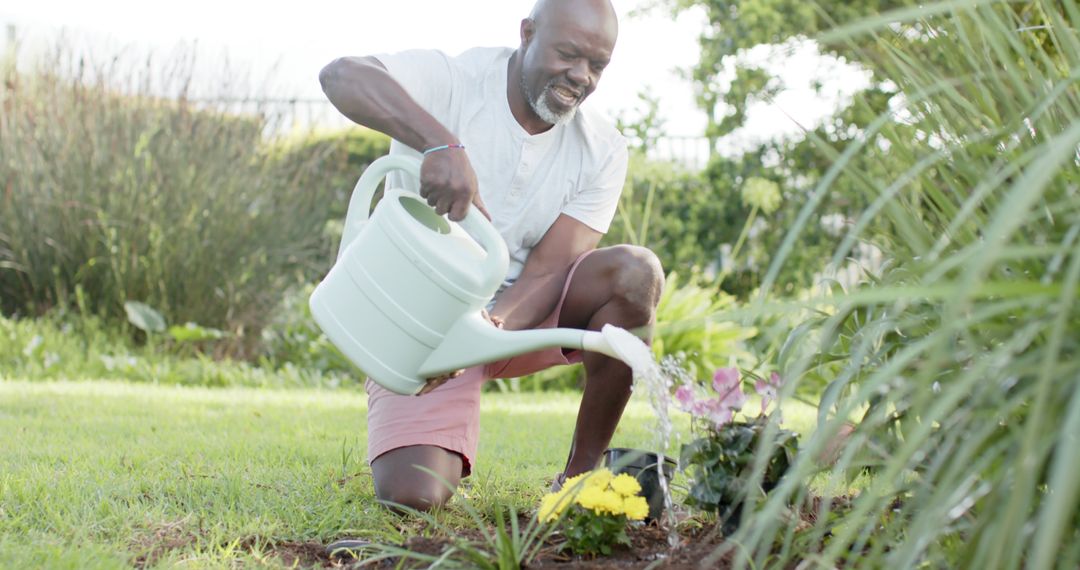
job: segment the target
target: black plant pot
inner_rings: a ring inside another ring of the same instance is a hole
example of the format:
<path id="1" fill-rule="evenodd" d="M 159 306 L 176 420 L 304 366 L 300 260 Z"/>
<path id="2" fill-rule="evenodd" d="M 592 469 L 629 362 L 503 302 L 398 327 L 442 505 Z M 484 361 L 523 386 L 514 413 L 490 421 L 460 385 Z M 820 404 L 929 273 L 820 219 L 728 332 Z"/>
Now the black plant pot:
<path id="1" fill-rule="evenodd" d="M 659 519 L 664 510 L 664 496 L 657 467 L 660 456 L 656 453 L 640 450 L 624 448 L 609 448 L 604 453 L 604 466 L 609 468 L 615 474 L 626 473 L 635 477 L 642 488 L 642 494 L 646 499 L 649 506 L 649 512 L 645 522 Z M 670 490 L 670 483 L 674 475 L 676 463 L 673 459 L 665 457 L 663 464 L 664 479 Z"/>

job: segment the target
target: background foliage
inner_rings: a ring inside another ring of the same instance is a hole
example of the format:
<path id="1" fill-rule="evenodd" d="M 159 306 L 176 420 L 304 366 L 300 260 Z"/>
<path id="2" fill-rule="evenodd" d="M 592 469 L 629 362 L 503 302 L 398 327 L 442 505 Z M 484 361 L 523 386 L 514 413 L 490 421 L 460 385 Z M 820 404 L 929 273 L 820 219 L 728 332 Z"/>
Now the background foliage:
<path id="1" fill-rule="evenodd" d="M 796 473 L 752 515 L 733 540 L 740 566 L 784 566 L 809 557 L 822 568 L 850 562 L 871 567 L 1068 568 L 1079 561 L 1075 429 L 1080 419 L 1078 279 L 1080 99 L 1077 88 L 1080 48 L 1075 31 L 1079 10 L 1075 2 L 944 2 L 916 7 L 855 3 L 863 19 L 846 18 L 848 5 L 824 4 L 815 9 L 845 24 L 815 37 L 821 46 L 851 58 L 873 73 L 873 84 L 830 124 L 806 133 L 805 139 L 776 146 L 780 162 L 763 161 L 741 174 L 767 177 L 779 167 L 809 177 L 798 199 L 785 201 L 792 221 L 760 275 L 761 291 L 773 293 L 785 280 L 784 266 L 802 267 L 802 250 L 815 244 L 816 221 L 825 213 L 845 207 L 846 228 L 821 250 L 833 264 L 850 255 L 859 243 L 873 243 L 889 257 L 891 266 L 853 289 L 836 288 L 814 306 L 819 315 L 793 330 L 778 361 L 794 392 L 804 381 L 828 386 L 820 396 L 823 424 L 793 467 Z M 806 7 L 783 2 L 707 2 L 684 2 L 706 8 L 712 23 L 709 49 L 696 78 L 707 96 L 720 61 L 759 41 L 781 43 L 818 26 Z M 871 472 L 874 482 L 849 506 L 818 505 L 813 529 L 800 530 L 781 514 L 808 497 L 797 485 L 820 469 L 815 460 L 848 418 L 861 419 L 832 476 Z M 728 172 L 732 161 L 717 160 L 710 171 Z M 759 86 L 768 82 L 751 74 L 741 79 Z"/>
<path id="2" fill-rule="evenodd" d="M 349 181 L 372 157 L 386 152 L 386 139 L 353 129 L 352 134 L 289 140 L 266 139 L 265 134 L 281 118 L 270 114 L 237 115 L 226 108 L 178 98 L 156 97 L 153 86 L 161 82 L 187 84 L 193 77 L 173 68 L 134 70 L 134 92 L 117 87 L 125 72 L 117 63 L 95 67 L 60 50 L 29 74 L 10 71 L 0 90 L 4 118 L 0 123 L 0 308 L 4 313 L 33 316 L 76 306 L 115 324 L 124 323 L 124 302 L 141 301 L 159 310 L 173 323 L 194 322 L 228 331 L 231 339 L 220 345 L 227 352 L 246 355 L 287 289 L 328 267 L 334 235 L 327 223 L 339 213 Z"/>

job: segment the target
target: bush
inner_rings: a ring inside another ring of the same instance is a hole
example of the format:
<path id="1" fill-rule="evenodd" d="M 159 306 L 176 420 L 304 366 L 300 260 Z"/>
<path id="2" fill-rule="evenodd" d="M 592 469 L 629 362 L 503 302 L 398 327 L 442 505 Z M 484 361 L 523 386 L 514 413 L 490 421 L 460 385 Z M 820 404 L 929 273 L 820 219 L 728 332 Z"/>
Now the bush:
<path id="1" fill-rule="evenodd" d="M 329 222 L 345 207 L 346 179 L 359 174 L 362 152 L 383 153 L 378 138 L 367 134 L 281 141 L 268 137 L 282 117 L 266 112 L 238 116 L 225 106 L 193 102 L 186 91 L 194 76 L 180 66 L 145 66 L 170 72 L 137 71 L 126 89 L 121 61 L 94 67 L 61 50 L 31 73 L 11 74 L 0 87 L 4 120 L 0 122 L 0 176 L 3 206 L 0 210 L 0 310 L 7 314 L 36 315 L 73 306 L 75 295 L 82 295 L 87 310 L 111 323 L 124 323 L 123 304 L 128 301 L 146 302 L 177 323 L 191 321 L 229 331 L 232 354 L 249 356 L 272 312 L 288 288 L 327 269 L 337 244 Z M 163 98 L 160 86 L 180 86 Z"/>
<path id="2" fill-rule="evenodd" d="M 666 271 L 689 274 L 697 270 L 715 266 L 720 256 L 721 242 L 719 230 L 729 227 L 736 234 L 745 217 L 726 219 L 719 215 L 728 205 L 717 199 L 715 191 L 700 174 L 688 171 L 673 163 L 650 160 L 644 154 L 636 152 L 631 154 L 630 166 L 615 218 L 610 229 L 601 242 L 601 246 L 627 243 L 646 247 L 656 253 Z"/>
<path id="3" fill-rule="evenodd" d="M 760 499 L 777 486 L 788 471 L 798 449 L 798 436 L 793 432 L 776 428 L 782 417 L 780 401 L 775 399 L 784 381 L 775 372 L 767 379 L 758 376 L 753 388 L 762 399 L 759 414 L 751 420 L 745 411 L 746 420 L 735 421 L 735 413 L 741 411 L 747 400 L 740 369 L 732 367 L 718 369 L 714 372 L 710 390 L 702 390 L 700 383 L 693 381 L 678 386 L 675 393 L 676 406 L 691 415 L 696 437 L 681 447 L 679 464 L 687 471 L 689 488 L 684 502 L 690 506 L 717 513 L 722 521 L 724 534 L 729 535 L 737 528 L 742 508 L 747 500 Z M 755 472 L 755 462 L 762 450 L 765 456 L 764 473 Z M 767 408 L 775 400 L 777 405 L 771 416 L 766 414 Z"/>
<path id="4" fill-rule="evenodd" d="M 259 360 L 261 365 L 274 369 L 280 369 L 291 366 L 331 374 L 350 375 L 361 379 L 364 375 L 335 347 L 318 327 L 311 314 L 308 300 L 314 289 L 314 285 L 308 285 L 289 292 L 263 332 L 263 354 Z"/>
<path id="5" fill-rule="evenodd" d="M 714 315 L 734 309 L 736 300 L 730 295 L 697 285 L 693 279 L 682 282 L 682 277 L 676 273 L 669 273 L 657 311 L 657 321 L 652 350 L 658 361 L 671 357 L 693 377 L 705 377 L 732 359 L 744 359 L 749 357 L 743 343 L 757 334 L 756 329 L 728 321 L 717 320 Z"/>

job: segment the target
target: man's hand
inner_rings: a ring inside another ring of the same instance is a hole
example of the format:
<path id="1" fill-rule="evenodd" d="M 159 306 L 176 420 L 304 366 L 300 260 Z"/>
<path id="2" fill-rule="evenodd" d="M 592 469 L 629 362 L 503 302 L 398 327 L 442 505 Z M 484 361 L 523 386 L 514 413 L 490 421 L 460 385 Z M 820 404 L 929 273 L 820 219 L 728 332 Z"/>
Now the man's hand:
<path id="1" fill-rule="evenodd" d="M 465 216 L 470 204 L 475 205 L 486 218 L 491 219 L 479 196 L 477 178 L 464 149 L 450 148 L 437 151 L 425 156 L 421 166 L 420 184 L 420 195 L 441 215 L 449 213 L 449 218 L 454 221 L 461 221 Z"/>
<path id="2" fill-rule="evenodd" d="M 450 380 L 459 376 L 464 373 L 464 368 L 450 373 L 427 379 L 426 384 L 416 395 L 419 396 L 430 392 Z M 482 310 L 482 316 L 498 328 L 502 328 L 503 324 L 502 319 L 489 314 L 486 310 Z"/>

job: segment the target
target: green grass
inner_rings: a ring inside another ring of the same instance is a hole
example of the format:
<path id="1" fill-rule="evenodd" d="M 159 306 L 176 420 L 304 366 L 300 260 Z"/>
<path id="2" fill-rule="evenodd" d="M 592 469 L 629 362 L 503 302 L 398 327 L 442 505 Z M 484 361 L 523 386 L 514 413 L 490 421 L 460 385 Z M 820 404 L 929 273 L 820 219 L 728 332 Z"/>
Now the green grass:
<path id="1" fill-rule="evenodd" d="M 9 380 L 0 383 L 0 568 L 121 568 L 146 561 L 166 567 L 183 563 L 206 567 L 286 564 L 271 554 L 290 544 L 323 543 L 350 535 L 397 543 L 428 526 L 416 519 L 397 517 L 375 503 L 365 456 L 365 398 L 363 391 L 219 389 L 107 382 L 36 382 Z M 579 396 L 571 393 L 548 393 L 539 397 L 534 394 L 484 394 L 478 467 L 463 489 L 478 510 L 489 514 L 497 503 L 531 512 L 565 458 Z M 642 396 L 635 396 L 612 445 L 655 448 L 653 415 Z M 463 508 L 453 504 L 437 516 L 451 528 L 472 528 Z M 787 415 L 804 429 L 814 413 L 802 409 Z M 686 415 L 675 414 L 678 431 L 687 431 Z"/>

